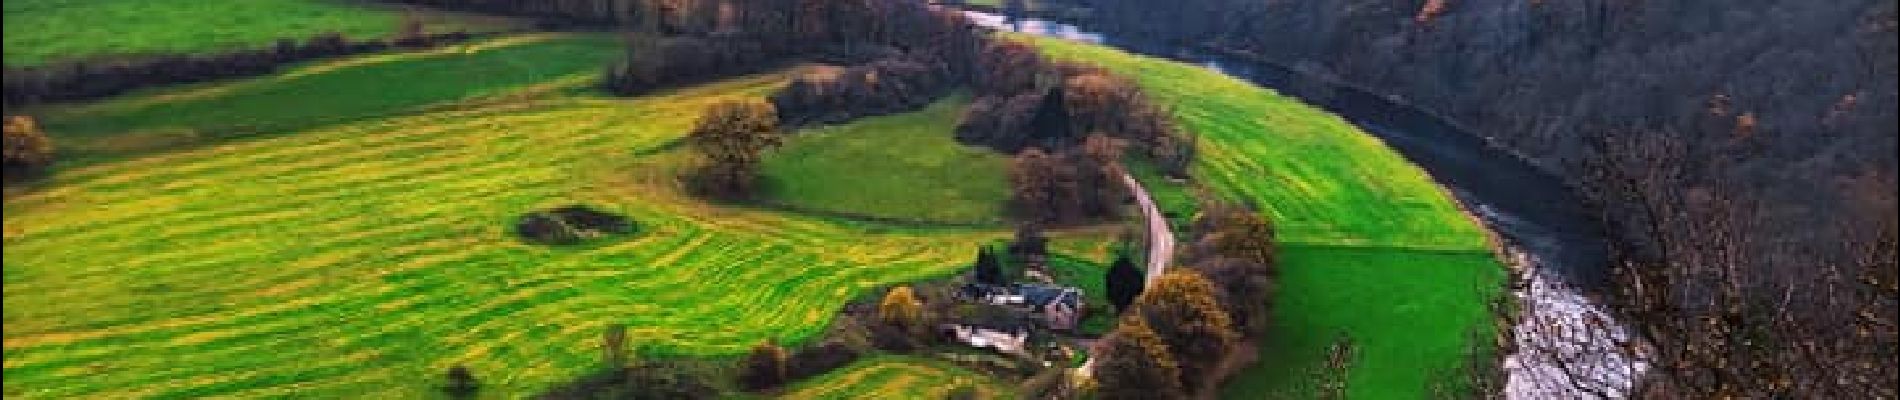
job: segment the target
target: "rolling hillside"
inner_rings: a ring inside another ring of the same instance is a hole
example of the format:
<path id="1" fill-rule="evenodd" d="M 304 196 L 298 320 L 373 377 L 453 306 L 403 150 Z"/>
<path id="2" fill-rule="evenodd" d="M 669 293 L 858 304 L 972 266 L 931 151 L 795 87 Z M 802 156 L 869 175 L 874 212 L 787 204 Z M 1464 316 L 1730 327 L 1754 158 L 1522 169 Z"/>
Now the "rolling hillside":
<path id="1" fill-rule="evenodd" d="M 684 157 L 672 149 L 702 107 L 718 99 L 760 95 L 783 81 L 765 74 L 626 100 L 563 92 L 392 117 L 372 117 L 61 170 L 41 189 L 5 201 L 5 393 L 9 398 L 240 397 L 422 397 L 435 390 L 430 380 L 452 365 L 466 364 L 494 394 L 525 395 L 598 366 L 599 333 L 609 324 L 624 323 L 640 352 L 656 355 L 732 355 L 766 338 L 793 344 L 820 332 L 838 307 L 864 289 L 950 273 L 962 267 L 975 243 L 1002 237 L 1003 232 L 905 228 L 705 204 L 679 194 L 673 179 Z M 642 225 L 640 234 L 595 245 L 554 249 L 518 243 L 511 230 L 514 217 L 532 209 L 579 202 L 630 215 Z M 318 74 L 351 74 L 344 68 Z"/>

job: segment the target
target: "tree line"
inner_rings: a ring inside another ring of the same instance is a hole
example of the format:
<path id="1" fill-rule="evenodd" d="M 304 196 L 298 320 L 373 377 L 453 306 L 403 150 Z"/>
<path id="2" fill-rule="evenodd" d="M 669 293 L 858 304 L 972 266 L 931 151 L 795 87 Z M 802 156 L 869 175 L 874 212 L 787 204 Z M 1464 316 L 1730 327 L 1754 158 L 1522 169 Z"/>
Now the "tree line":
<path id="1" fill-rule="evenodd" d="M 608 71 L 607 88 L 617 94 L 634 95 L 665 87 L 698 82 L 714 77 L 761 71 L 792 57 L 856 64 L 882 60 L 891 64 L 922 64 L 924 70 L 905 70 L 910 73 L 935 72 L 948 74 L 929 77 L 931 81 L 960 82 L 981 35 L 967 21 L 949 13 L 932 10 L 920 2 L 895 2 L 860 0 L 806 0 L 800 1 L 740 0 L 718 1 L 633 2 L 632 9 L 655 10 L 634 13 L 640 17 L 620 22 L 619 27 L 630 32 L 627 58 Z M 868 94 L 884 94 L 892 87 L 868 85 L 847 89 L 866 89 Z"/>
<path id="2" fill-rule="evenodd" d="M 41 66 L 7 68 L 4 75 L 3 94 L 6 109 L 38 103 L 81 100 L 117 95 L 138 88 L 267 74 L 286 64 L 321 58 L 381 51 L 394 47 L 417 48 L 469 40 L 472 34 L 463 31 L 425 33 L 417 16 L 407 14 L 401 21 L 396 35 L 386 38 L 351 38 L 335 32 L 318 34 L 300 41 L 284 37 L 267 48 L 245 49 L 213 54 L 164 54 L 144 56 L 128 56 L 64 62 Z"/>

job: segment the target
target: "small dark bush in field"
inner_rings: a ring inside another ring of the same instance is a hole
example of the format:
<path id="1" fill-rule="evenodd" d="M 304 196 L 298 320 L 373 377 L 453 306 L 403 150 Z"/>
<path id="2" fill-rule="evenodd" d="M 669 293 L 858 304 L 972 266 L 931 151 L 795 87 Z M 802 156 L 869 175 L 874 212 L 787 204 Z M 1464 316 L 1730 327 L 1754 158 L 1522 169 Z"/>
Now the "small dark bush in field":
<path id="1" fill-rule="evenodd" d="M 575 205 L 555 209 L 547 213 L 565 222 L 577 229 L 586 230 L 594 230 L 607 233 L 622 234 L 633 233 L 635 226 L 629 218 L 604 212 L 583 206 Z"/>
<path id="2" fill-rule="evenodd" d="M 479 385 L 472 373 L 464 366 L 458 365 L 448 370 L 446 374 L 446 383 L 442 390 L 451 398 L 456 399 L 464 399 L 473 397 Z"/>
<path id="3" fill-rule="evenodd" d="M 561 245 L 577 244 L 588 238 L 612 234 L 630 234 L 637 230 L 636 225 L 629 218 L 593 209 L 585 206 L 573 205 L 546 211 L 537 211 L 523 216 L 516 222 L 516 232 L 523 240 L 538 244 Z"/>

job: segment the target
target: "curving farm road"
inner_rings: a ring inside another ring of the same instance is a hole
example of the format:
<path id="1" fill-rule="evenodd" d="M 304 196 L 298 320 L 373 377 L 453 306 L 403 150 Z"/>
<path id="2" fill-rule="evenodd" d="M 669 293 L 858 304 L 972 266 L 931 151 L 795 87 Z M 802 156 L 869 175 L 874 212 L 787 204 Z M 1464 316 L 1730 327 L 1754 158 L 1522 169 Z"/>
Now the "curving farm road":
<path id="1" fill-rule="evenodd" d="M 1164 272 L 1174 253 L 1175 240 L 1167 220 L 1161 213 L 1144 187 L 1130 175 L 1123 171 L 1121 179 L 1134 195 L 1146 222 L 1149 245 L 1146 269 L 1145 286 L 1151 286 Z"/>

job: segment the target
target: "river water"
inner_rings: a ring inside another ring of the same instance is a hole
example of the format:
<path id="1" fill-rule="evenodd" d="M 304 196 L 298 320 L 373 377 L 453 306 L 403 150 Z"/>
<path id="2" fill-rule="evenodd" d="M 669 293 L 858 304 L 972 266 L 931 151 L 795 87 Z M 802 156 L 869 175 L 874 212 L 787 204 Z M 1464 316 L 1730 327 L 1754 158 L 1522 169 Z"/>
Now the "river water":
<path id="1" fill-rule="evenodd" d="M 1619 349 L 1628 336 L 1591 295 L 1607 287 L 1607 256 L 1601 232 L 1575 191 L 1563 184 L 1562 180 L 1444 120 L 1395 99 L 1308 76 L 1284 67 L 1177 45 L 1115 37 L 1066 23 L 965 10 L 963 14 L 982 27 L 1112 46 L 1124 50 L 1199 65 L 1292 96 L 1335 113 L 1381 139 L 1432 176 L 1503 241 L 1504 261 L 1515 267 L 1511 289 L 1523 311 L 1512 329 L 1515 349 L 1504 358 L 1507 398 L 1519 399 L 1622 397 L 1644 366 L 1623 356 Z"/>

